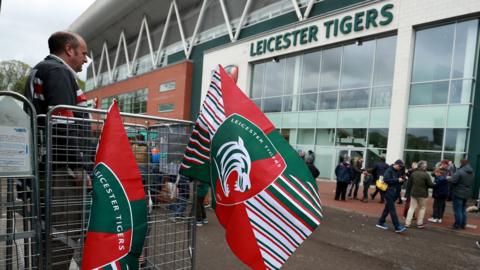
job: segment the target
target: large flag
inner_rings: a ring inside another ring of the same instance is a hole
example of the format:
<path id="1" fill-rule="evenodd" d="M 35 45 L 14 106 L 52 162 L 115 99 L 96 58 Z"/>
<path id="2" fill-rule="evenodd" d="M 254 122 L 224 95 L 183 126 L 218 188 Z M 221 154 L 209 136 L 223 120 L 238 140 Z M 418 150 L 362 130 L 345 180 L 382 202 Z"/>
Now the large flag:
<path id="1" fill-rule="evenodd" d="M 219 221 L 226 230 L 226 239 L 231 249 L 238 258 L 253 269 L 279 269 L 296 249 L 315 229 L 320 223 L 322 216 L 322 210 L 316 184 L 310 172 L 295 150 L 287 143 L 264 114 L 256 106 L 236 85 L 222 67 L 218 67 L 213 73 L 211 83 L 189 142 L 181 166 L 180 173 L 212 184 L 213 204 Z"/>
<path id="2" fill-rule="evenodd" d="M 110 108 L 105 121 L 97 150 L 94 172 L 93 185 L 93 197 L 87 235 L 83 253 L 82 269 L 138 269 L 139 265 L 138 259 L 141 254 L 147 230 L 147 206 L 140 172 L 131 149 L 119 112 L 116 100 Z"/>

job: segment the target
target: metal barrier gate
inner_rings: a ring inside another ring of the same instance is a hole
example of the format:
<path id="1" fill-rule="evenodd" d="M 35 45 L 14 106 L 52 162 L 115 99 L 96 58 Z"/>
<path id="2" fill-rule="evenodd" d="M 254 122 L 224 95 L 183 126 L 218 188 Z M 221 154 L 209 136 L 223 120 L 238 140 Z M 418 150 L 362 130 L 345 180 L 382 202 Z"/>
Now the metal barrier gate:
<path id="1" fill-rule="evenodd" d="M 37 140 L 36 114 L 32 104 L 22 96 L 10 91 L 0 91 L 0 214 L 0 269 L 12 270 L 17 269 L 38 269 L 40 265 L 40 233 L 38 193 L 38 168 L 36 146 Z"/>
<path id="2" fill-rule="evenodd" d="M 194 269 L 195 219 L 195 185 L 186 178 L 178 176 L 179 166 L 193 126 L 193 122 L 135 114 L 122 113 L 122 119 L 139 167 L 141 171 L 148 202 L 148 231 L 143 252 L 140 258 L 140 269 Z M 45 126 L 45 144 L 46 152 L 44 181 L 40 180 L 42 209 L 46 210 L 41 222 L 44 229 L 45 244 L 44 269 L 77 269 L 81 264 L 83 242 L 87 229 L 90 198 L 90 176 L 93 169 L 96 147 L 106 114 L 105 110 L 92 109 L 70 106 L 56 106 L 49 111 L 44 120 Z"/>

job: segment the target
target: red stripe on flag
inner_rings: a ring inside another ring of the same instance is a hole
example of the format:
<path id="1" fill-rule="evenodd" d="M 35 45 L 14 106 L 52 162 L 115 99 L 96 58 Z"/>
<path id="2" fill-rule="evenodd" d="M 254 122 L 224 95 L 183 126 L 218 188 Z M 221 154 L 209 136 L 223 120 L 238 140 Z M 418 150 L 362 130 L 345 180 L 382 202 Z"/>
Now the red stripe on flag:
<path id="1" fill-rule="evenodd" d="M 298 233 L 297 230 L 301 230 L 293 227 L 289 222 L 285 220 L 285 218 L 277 214 L 275 209 L 272 209 L 261 200 L 255 200 L 263 206 L 271 211 L 276 217 L 284 222 L 299 238 L 304 240 L 306 239 L 303 235 Z M 297 246 L 297 244 L 292 242 L 288 237 L 286 238 L 290 243 L 291 245 L 296 246 Z"/>
<path id="2" fill-rule="evenodd" d="M 314 201 L 312 201 L 309 197 L 305 195 L 303 191 L 302 191 L 291 181 L 286 176 L 282 175 L 281 178 L 284 181 L 290 184 L 289 186 L 296 190 L 297 192 L 298 193 L 302 195 L 303 196 L 300 196 L 302 199 L 307 201 L 311 206 L 313 208 L 320 212 L 320 209 L 316 209 L 318 208 Z M 317 213 L 316 213 L 317 215 L 319 214 Z M 280 186 L 279 184 L 278 186 Z"/>
<path id="3" fill-rule="evenodd" d="M 298 214 L 293 211 L 280 200 L 277 198 L 275 194 L 271 194 L 273 193 L 267 189 L 265 190 L 270 196 L 270 197 L 283 207 L 283 208 L 293 216 L 307 228 L 308 228 L 310 232 L 313 231 L 313 228 L 301 218 L 298 215 Z M 301 238 L 305 239 L 307 238 L 303 237 Z"/>
<path id="4" fill-rule="evenodd" d="M 303 209 L 303 211 L 308 213 L 317 223 L 320 223 L 320 221 L 318 217 L 307 208 L 297 199 L 293 196 L 285 189 L 281 186 L 276 183 L 273 184 L 273 185 L 284 192 L 287 195 L 291 202 L 292 201 L 296 203 L 296 204 L 300 206 L 301 209 Z"/>
<path id="5" fill-rule="evenodd" d="M 208 107 L 210 113 L 211 112 L 215 118 L 219 123 L 220 124 L 222 124 L 223 120 L 218 116 L 217 115 L 215 112 L 208 103 L 205 103 L 206 107 Z"/>

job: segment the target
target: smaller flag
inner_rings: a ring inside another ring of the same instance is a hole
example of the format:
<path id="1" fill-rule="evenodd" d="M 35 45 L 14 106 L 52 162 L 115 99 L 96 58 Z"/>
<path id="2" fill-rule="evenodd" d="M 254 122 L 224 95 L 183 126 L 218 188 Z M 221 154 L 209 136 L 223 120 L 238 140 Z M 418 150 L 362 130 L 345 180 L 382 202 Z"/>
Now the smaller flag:
<path id="1" fill-rule="evenodd" d="M 93 191 L 91 211 L 87 234 L 83 252 L 82 269 L 126 269 L 133 270 L 139 268 L 138 258 L 141 254 L 147 230 L 147 208 L 144 189 L 142 184 L 141 175 L 129 143 L 119 112 L 116 100 L 109 109 L 102 131 L 96 154 L 95 168 L 93 174 Z"/>

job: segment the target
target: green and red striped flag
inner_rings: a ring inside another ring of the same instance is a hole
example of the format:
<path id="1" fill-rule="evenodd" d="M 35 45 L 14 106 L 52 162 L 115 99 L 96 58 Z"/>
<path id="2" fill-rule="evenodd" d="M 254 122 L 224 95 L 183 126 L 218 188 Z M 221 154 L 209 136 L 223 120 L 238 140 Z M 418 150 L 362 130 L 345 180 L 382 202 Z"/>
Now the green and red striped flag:
<path id="1" fill-rule="evenodd" d="M 212 187 L 213 203 L 219 221 L 226 230 L 226 239 L 232 251 L 240 260 L 253 269 L 279 269 L 297 248 L 315 229 L 320 224 L 322 217 L 322 208 L 315 181 L 307 167 L 295 151 L 284 139 L 269 120 L 236 85 L 222 67 L 218 67 L 213 73 L 211 82 L 200 113 L 185 152 L 180 173 L 209 183 Z"/>
<path id="2" fill-rule="evenodd" d="M 139 269 L 138 259 L 141 254 L 147 230 L 147 206 L 140 172 L 131 149 L 119 112 L 116 100 L 110 108 L 103 127 L 97 150 L 94 170 L 92 203 L 87 235 L 83 252 L 82 269 Z"/>

